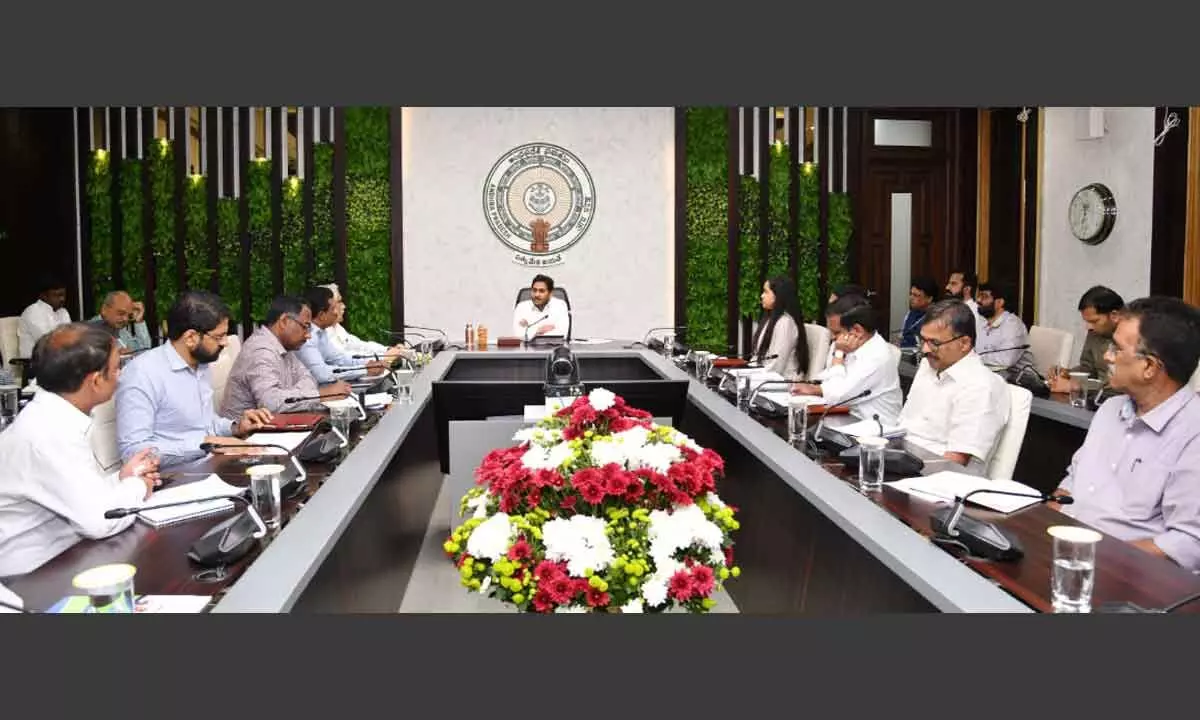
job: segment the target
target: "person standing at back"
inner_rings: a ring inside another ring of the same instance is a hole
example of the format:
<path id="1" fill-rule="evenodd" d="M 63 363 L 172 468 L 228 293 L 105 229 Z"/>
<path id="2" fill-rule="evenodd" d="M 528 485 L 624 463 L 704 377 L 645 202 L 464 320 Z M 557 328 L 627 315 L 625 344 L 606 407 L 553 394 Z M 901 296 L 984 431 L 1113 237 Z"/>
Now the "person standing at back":
<path id="1" fill-rule="evenodd" d="M 531 284 L 531 298 L 518 303 L 514 309 L 513 324 L 513 334 L 527 340 L 533 337 L 544 335 L 566 336 L 569 329 L 570 319 L 566 303 L 553 295 L 554 280 L 545 274 L 537 274 Z"/>
<path id="2" fill-rule="evenodd" d="M 53 276 L 43 276 L 38 283 L 39 298 L 27 307 L 21 314 L 18 326 L 18 357 L 23 358 L 30 358 L 36 343 L 42 337 L 57 327 L 71 322 L 70 312 L 65 308 L 66 298 L 66 285 Z"/>
<path id="3" fill-rule="evenodd" d="M 38 377 L 40 389 L 6 432 L 0 433 L 0 455 L 5 461 L 0 477 L 0 577 L 29 573 L 85 538 L 98 539 L 114 536 L 134 523 L 136 518 L 105 519 L 105 510 L 138 505 L 149 499 L 159 480 L 157 463 L 146 449 L 133 455 L 117 473 L 106 474 L 95 459 L 88 436 L 92 409 L 111 399 L 121 375 L 119 351 L 111 333 L 84 323 L 73 323 L 56 328 L 40 338 L 32 351 L 32 366 Z"/>
<path id="4" fill-rule="evenodd" d="M 786 276 L 777 276 L 764 282 L 760 300 L 763 311 L 752 340 L 752 361 L 762 364 L 765 370 L 776 373 L 787 379 L 800 379 L 807 373 L 810 362 L 807 338 L 804 328 L 804 322 L 793 283 Z"/>

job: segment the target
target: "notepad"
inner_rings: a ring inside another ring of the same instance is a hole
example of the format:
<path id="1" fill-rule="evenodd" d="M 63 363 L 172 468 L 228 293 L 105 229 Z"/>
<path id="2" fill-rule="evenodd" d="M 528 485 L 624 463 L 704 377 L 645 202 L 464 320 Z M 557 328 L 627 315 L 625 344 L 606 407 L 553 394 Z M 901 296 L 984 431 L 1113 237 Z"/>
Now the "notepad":
<path id="1" fill-rule="evenodd" d="M 867 436 L 875 437 L 880 436 L 880 424 L 873 419 L 869 419 L 831 428 L 845 435 L 857 438 Z M 884 425 L 882 436 L 886 438 L 902 437 L 907 433 L 903 427 Z"/>
<path id="2" fill-rule="evenodd" d="M 279 445 L 286 448 L 289 452 L 293 451 L 312 434 L 307 431 L 301 432 L 282 432 L 256 433 L 249 436 L 245 439 L 245 444 L 272 445 Z M 278 448 L 267 448 L 272 452 L 278 453 Z"/>
<path id="3" fill-rule="evenodd" d="M 992 489 L 1000 491 L 1024 493 L 1039 496 L 1030 498 L 984 493 L 973 494 L 967 502 L 1003 513 L 1011 513 L 1040 502 L 1041 493 L 1030 486 L 1010 480 L 994 480 L 955 471 L 942 471 L 925 476 L 905 479 L 884 483 L 896 489 L 933 501 L 953 503 L 958 498 L 978 489 Z"/>
<path id="4" fill-rule="evenodd" d="M 234 507 L 234 501 L 225 499 L 199 500 L 216 496 L 232 496 L 242 493 L 243 489 L 227 484 L 217 474 L 210 474 L 205 480 L 178 485 L 156 492 L 144 503 L 145 507 L 169 503 L 180 502 L 197 499 L 199 501 L 177 506 L 143 510 L 138 515 L 139 519 L 156 528 L 162 527 L 218 514 L 226 511 Z"/>

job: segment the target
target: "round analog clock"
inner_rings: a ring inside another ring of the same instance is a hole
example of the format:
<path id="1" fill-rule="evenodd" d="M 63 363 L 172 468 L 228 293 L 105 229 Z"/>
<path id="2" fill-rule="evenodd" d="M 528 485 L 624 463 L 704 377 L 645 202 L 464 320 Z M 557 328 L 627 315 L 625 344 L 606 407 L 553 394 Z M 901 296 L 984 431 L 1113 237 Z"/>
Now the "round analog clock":
<path id="1" fill-rule="evenodd" d="M 1117 208 L 1113 194 L 1104 184 L 1094 183 L 1083 187 L 1076 192 L 1069 205 L 1068 219 L 1072 231 L 1076 238 L 1085 243 L 1095 245 L 1104 241 L 1110 234 L 1115 223 Z"/>

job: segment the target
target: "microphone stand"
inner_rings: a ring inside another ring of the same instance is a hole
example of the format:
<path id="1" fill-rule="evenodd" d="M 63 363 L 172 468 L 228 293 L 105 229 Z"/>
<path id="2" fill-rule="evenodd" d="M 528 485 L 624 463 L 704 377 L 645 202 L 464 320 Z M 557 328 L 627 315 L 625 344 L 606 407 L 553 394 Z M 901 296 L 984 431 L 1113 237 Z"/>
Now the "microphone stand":
<path id="1" fill-rule="evenodd" d="M 847 406 L 851 403 L 871 395 L 872 390 L 869 388 L 856 395 L 834 404 L 827 406 L 818 423 L 818 425 L 810 439 L 810 449 L 816 454 L 820 454 L 820 449 L 819 445 L 825 421 L 828 416 L 830 411 L 836 408 Z"/>
<path id="2" fill-rule="evenodd" d="M 935 532 L 934 542 L 952 542 L 966 549 L 973 556 L 996 560 L 1017 560 L 1023 556 L 1023 551 L 1014 538 L 992 523 L 964 515 L 965 503 L 972 495 L 983 493 L 1038 499 L 1041 503 L 1054 502 L 1064 505 L 1073 503 L 1075 499 L 1068 495 L 1035 494 L 979 488 L 956 498 L 955 504 L 949 508 L 942 508 L 933 512 L 930 517 L 931 529 Z"/>
<path id="3" fill-rule="evenodd" d="M 199 564 L 207 566 L 216 566 L 218 571 L 214 579 L 224 579 L 224 566 L 242 559 L 252 546 L 251 540 L 260 540 L 268 534 L 269 530 L 252 503 L 240 493 L 233 495 L 225 495 L 133 508 L 117 508 L 105 511 L 104 516 L 110 519 L 123 517 L 148 510 L 186 505 L 220 499 L 229 499 L 246 505 L 244 512 L 216 525 L 194 542 L 187 555 Z M 238 526 L 243 516 L 249 516 L 255 529 L 248 534 Z"/>
<path id="4" fill-rule="evenodd" d="M 642 341 L 636 341 L 624 347 L 624 349 L 633 349 L 639 347 L 647 347 L 651 337 L 655 332 L 667 330 L 671 330 L 677 332 L 681 330 L 687 330 L 689 326 L 667 326 L 665 327 L 659 327 L 651 328 L 644 336 Z"/>
<path id="5" fill-rule="evenodd" d="M 527 345 L 530 341 L 529 332 L 537 325 L 549 318 L 549 314 L 547 313 L 541 317 L 526 326 L 523 333 L 523 340 Z"/>
<path id="6" fill-rule="evenodd" d="M 756 385 L 751 392 L 748 399 L 748 407 L 752 409 L 754 406 L 754 402 L 757 396 L 762 389 L 767 386 L 786 386 L 790 388 L 794 381 L 786 380 L 767 380 Z"/>
<path id="7" fill-rule="evenodd" d="M 299 489 L 307 479 L 307 474 L 298 459 L 293 452 L 281 445 L 264 443 L 259 444 L 249 443 L 230 444 L 205 442 L 200 445 L 200 450 L 214 454 L 224 454 L 217 451 L 227 448 L 263 448 L 268 447 L 280 450 L 287 456 L 298 474 L 294 482 Z"/>

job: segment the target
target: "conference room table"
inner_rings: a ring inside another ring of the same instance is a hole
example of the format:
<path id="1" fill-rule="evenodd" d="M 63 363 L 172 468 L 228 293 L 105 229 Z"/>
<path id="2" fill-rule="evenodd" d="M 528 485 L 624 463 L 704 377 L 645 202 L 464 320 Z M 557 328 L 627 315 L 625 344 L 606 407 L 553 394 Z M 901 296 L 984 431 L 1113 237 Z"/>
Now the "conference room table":
<path id="1" fill-rule="evenodd" d="M 740 510 L 736 552 L 744 575 L 727 588 L 741 613 L 851 615 L 878 612 L 1050 612 L 1051 542 L 1047 527 L 1081 524 L 1041 504 L 1005 516 L 969 507 L 970 515 L 992 520 L 1017 538 L 1026 553 L 1019 561 L 995 562 L 959 557 L 930 541 L 930 514 L 939 506 L 891 488 L 862 493 L 855 474 L 832 458 L 811 458 L 789 445 L 781 418 L 742 411 L 726 396 L 672 360 L 635 343 L 611 341 L 570 346 L 584 369 L 608 366 L 609 376 L 582 379 L 588 387 L 645 384 L 650 402 L 656 382 L 685 390 L 682 406 L 666 414 L 699 443 L 724 455 L 728 471 L 718 492 Z M 140 522 L 110 539 L 80 542 L 31 574 L 1 580 L 32 608 L 45 608 L 71 592 L 70 579 L 83 569 L 110 562 L 130 562 L 138 568 L 134 587 L 139 594 L 213 596 L 209 612 L 397 612 L 433 523 L 435 501 L 448 476 L 440 458 L 445 409 L 492 414 L 493 408 L 475 408 L 478 398 L 506 394 L 544 368 L 548 347 L 485 348 L 443 350 L 413 381 L 411 402 L 395 403 L 353 428 L 350 448 L 336 464 L 304 464 L 308 477 L 302 494 L 286 501 L 283 527 L 248 556 L 218 573 L 197 566 L 185 557 L 191 544 L 228 515 L 154 529 Z M 1158 609 L 1200 590 L 1200 577 L 1106 535 L 1098 546 L 1094 606 L 1123 601 Z M 198 479 L 213 471 L 232 485 L 248 485 L 242 457 L 209 457 L 170 471 Z M 639 377 L 626 383 L 623 367 Z M 1200 611 L 1200 602 L 1178 611 Z"/>

